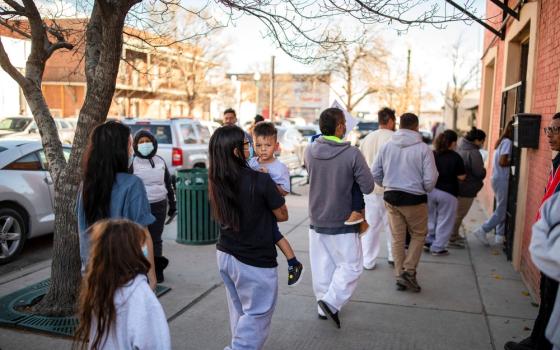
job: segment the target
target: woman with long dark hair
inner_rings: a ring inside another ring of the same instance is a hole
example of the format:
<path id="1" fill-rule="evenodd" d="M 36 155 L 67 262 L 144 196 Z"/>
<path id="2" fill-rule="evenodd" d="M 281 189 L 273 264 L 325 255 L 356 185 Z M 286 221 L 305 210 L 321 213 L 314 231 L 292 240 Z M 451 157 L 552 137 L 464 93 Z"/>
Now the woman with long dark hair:
<path id="1" fill-rule="evenodd" d="M 426 246 L 434 256 L 441 256 L 450 254 L 446 248 L 455 223 L 458 202 L 457 198 L 459 190 L 459 181 L 465 179 L 466 175 L 462 158 L 454 151 L 458 138 L 457 133 L 451 130 L 446 130 L 439 134 L 435 141 L 434 157 L 439 176 L 434 190 L 428 194 L 428 206 L 429 210 L 428 229 L 428 234 L 426 238 Z"/>
<path id="2" fill-rule="evenodd" d="M 91 254 L 80 291 L 78 316 L 79 322 L 74 345 L 94 350 L 103 349 L 156 349 L 166 350 L 171 348 L 168 324 L 163 310 L 157 298 L 148 285 L 146 276 L 150 268 L 150 263 L 146 258 L 144 248 L 149 235 L 144 228 L 128 220 L 101 220 L 91 227 Z"/>
<path id="3" fill-rule="evenodd" d="M 510 170 L 511 154 L 513 142 L 513 119 L 506 126 L 500 137 L 495 144 L 495 149 L 493 157 L 493 168 L 491 180 L 491 184 L 495 195 L 496 203 L 496 208 L 491 216 L 481 227 L 474 231 L 474 235 L 485 245 L 489 245 L 487 234 L 495 228 L 495 243 L 498 245 L 504 243 L 506 213 Z"/>
<path id="4" fill-rule="evenodd" d="M 146 191 L 141 179 L 128 173 L 133 153 L 130 128 L 118 122 L 110 121 L 96 127 L 92 133 L 83 160 L 83 182 L 78 195 L 78 224 L 80 243 L 80 254 L 82 265 L 82 271 L 84 271 L 88 261 L 90 236 L 88 230 L 91 225 L 100 220 L 108 218 L 125 218 L 146 227 L 156 220 L 151 213 Z M 156 279 L 154 267 L 152 241 L 148 236 L 147 244 L 149 251 L 148 258 L 151 264 L 149 279 L 150 285 L 155 288 Z"/>
<path id="5" fill-rule="evenodd" d="M 250 146 L 244 132 L 238 126 L 225 126 L 216 130 L 210 139 L 209 152 L 209 196 L 214 218 L 221 224 L 217 250 L 218 267 L 226 288 L 232 336 L 231 344 L 225 349 L 261 349 L 268 337 L 270 323 L 277 299 L 278 280 L 274 231 L 276 222 L 288 221 L 288 214 L 284 198 L 278 191 L 275 183 L 268 174 L 251 170 L 247 164 Z"/>
<path id="6" fill-rule="evenodd" d="M 449 242 L 449 247 L 460 248 L 465 248 L 465 239 L 458 233 L 463 220 L 469 211 L 476 196 L 483 186 L 483 181 L 486 175 L 486 171 L 480 150 L 486 139 L 486 135 L 483 130 L 473 127 L 460 141 L 457 148 L 457 152 L 463 160 L 465 167 L 466 175 L 466 179 L 459 183 L 459 190 L 457 216 L 452 235 Z"/>

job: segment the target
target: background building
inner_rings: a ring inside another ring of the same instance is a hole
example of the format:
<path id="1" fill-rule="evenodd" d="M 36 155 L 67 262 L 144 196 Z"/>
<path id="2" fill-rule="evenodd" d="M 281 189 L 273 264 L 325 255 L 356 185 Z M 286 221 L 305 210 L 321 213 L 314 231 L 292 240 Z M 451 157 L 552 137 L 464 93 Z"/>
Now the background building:
<path id="1" fill-rule="evenodd" d="M 108 117 L 167 118 L 174 116 L 190 116 L 209 119 L 210 101 L 203 96 L 208 91 L 197 91 L 197 103 L 190 103 L 194 79 L 199 77 L 200 66 L 212 64 L 197 58 L 197 48 L 184 43 L 171 42 L 171 39 L 151 38 L 150 34 L 126 26 L 122 55 L 113 102 Z M 56 22 L 67 31 L 68 41 L 76 45 L 74 51 L 59 50 L 47 61 L 42 84 L 43 93 L 54 117 L 76 117 L 84 101 L 86 85 L 83 42 L 87 19 L 60 19 Z M 29 40 L 23 40 L 18 33 L 12 32 L 1 26 L 0 33 L 12 40 L 7 48 L 19 57 L 12 61 L 24 67 L 27 56 L 20 52 L 30 45 Z M 2 79 L 8 84 L 18 85 L 11 79 Z M 208 90 L 206 86 L 197 85 L 201 89 Z M 26 26 L 28 22 L 20 21 L 22 26 Z M 14 42 L 26 43 L 18 46 Z M 10 98 L 13 102 L 19 99 Z"/>
<path id="2" fill-rule="evenodd" d="M 276 118 L 300 118 L 309 123 L 313 122 L 318 118 L 321 111 L 329 106 L 330 88 L 330 74 L 275 74 L 274 108 L 273 113 Z M 226 75 L 234 85 L 236 99 L 227 107 L 232 107 L 239 111 L 239 118 L 242 122 L 252 119 L 256 113 L 261 114 L 266 118 L 270 118 L 269 104 L 270 100 L 270 74 L 256 74 L 251 73 L 237 74 L 230 73 Z"/>

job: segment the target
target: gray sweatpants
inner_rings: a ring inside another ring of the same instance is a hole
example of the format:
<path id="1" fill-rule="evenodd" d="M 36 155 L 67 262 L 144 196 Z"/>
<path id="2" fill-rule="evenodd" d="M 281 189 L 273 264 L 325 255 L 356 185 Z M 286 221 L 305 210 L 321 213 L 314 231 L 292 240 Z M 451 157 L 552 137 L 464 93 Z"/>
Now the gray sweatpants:
<path id="1" fill-rule="evenodd" d="M 428 194 L 428 208 L 429 212 L 428 227 L 428 234 L 425 241 L 431 245 L 431 251 L 434 252 L 445 250 L 454 228 L 456 219 L 458 202 L 457 198 L 449 193 L 436 188 Z"/>
<path id="2" fill-rule="evenodd" d="M 492 229 L 496 228 L 496 235 L 501 235 L 502 237 L 505 233 L 505 224 L 507 205 L 508 189 L 509 181 L 506 177 L 506 179 L 492 179 L 491 182 L 492 188 L 494 192 L 496 200 L 496 208 L 493 213 L 491 217 L 482 225 L 482 229 L 487 233 L 491 231 Z"/>
<path id="3" fill-rule="evenodd" d="M 269 334 L 271 320 L 276 304 L 278 289 L 278 283 L 277 268 L 262 268 L 244 264 L 231 255 L 217 250 L 218 267 L 226 288 L 232 338 L 231 344 L 223 349 L 228 350 L 257 350 L 262 349 Z"/>

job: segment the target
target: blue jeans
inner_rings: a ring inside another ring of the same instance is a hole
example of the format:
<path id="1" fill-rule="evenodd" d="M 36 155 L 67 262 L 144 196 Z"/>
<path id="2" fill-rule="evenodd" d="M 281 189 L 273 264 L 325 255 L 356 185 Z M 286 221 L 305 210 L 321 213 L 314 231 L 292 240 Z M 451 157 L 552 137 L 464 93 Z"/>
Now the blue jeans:
<path id="1" fill-rule="evenodd" d="M 262 349 L 269 334 L 271 320 L 277 300 L 278 286 L 277 268 L 262 268 L 244 264 L 231 255 L 217 250 L 217 259 L 220 274 L 224 282 L 226 290 L 230 320 L 230 327 L 232 335 L 232 342 L 223 350 L 251 350 Z"/>
<path id="2" fill-rule="evenodd" d="M 496 208 L 491 217 L 482 225 L 482 229 L 487 233 L 494 229 L 496 230 L 496 235 L 504 236 L 505 232 L 505 224 L 507 205 L 509 178 L 501 179 L 494 179 L 494 177 L 491 181 L 492 188 L 494 192 L 496 200 Z"/>

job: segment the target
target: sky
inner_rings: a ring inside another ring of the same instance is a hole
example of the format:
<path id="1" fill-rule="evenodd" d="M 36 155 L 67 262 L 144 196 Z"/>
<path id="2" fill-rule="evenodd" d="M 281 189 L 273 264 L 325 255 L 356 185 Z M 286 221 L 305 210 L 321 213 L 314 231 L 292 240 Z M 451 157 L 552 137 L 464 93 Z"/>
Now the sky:
<path id="1" fill-rule="evenodd" d="M 461 47 L 470 67 L 481 59 L 482 51 L 483 29 L 478 23 L 467 23 L 462 22 L 448 24 L 445 29 L 437 29 L 430 26 L 423 28 L 411 28 L 406 34 L 398 35 L 395 30 L 388 26 L 380 27 L 379 35 L 383 38 L 393 55 L 391 63 L 396 71 L 405 71 L 407 50 L 411 48 L 411 68 L 414 75 L 422 77 L 426 92 L 433 96 L 433 100 L 424 102 L 423 109 L 429 110 L 438 109 L 443 106 L 443 93 L 447 83 L 451 80 L 452 72 L 449 56 L 450 46 L 460 39 L 462 43 Z M 270 55 L 276 55 L 276 71 L 280 73 L 314 73 L 318 68 L 316 64 L 305 65 L 295 61 L 279 49 L 275 48 L 274 43 L 268 38 L 263 38 L 264 30 L 258 20 L 249 16 L 242 16 L 236 20 L 234 24 L 225 29 L 224 34 L 229 36 L 231 44 L 229 51 L 229 71 L 236 73 L 251 73 L 258 69 L 262 71 L 268 71 L 270 64 Z M 474 4 L 480 14 L 484 14 L 485 0 L 474 0 Z"/>

